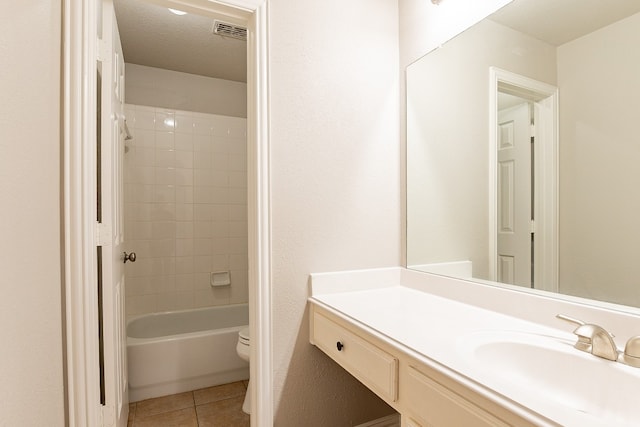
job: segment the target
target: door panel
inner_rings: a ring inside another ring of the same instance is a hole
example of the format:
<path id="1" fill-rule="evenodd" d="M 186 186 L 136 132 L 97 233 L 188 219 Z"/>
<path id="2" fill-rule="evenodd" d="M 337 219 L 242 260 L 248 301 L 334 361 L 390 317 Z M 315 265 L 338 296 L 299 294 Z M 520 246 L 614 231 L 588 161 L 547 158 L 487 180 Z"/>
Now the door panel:
<path id="1" fill-rule="evenodd" d="M 528 103 L 523 104 L 499 112 L 498 171 L 498 241 L 497 252 L 498 268 L 498 281 L 513 284 L 530 287 L 532 282 L 531 271 L 531 197 L 532 193 L 531 168 L 531 128 L 530 107 Z"/>
<path id="2" fill-rule="evenodd" d="M 123 177 L 124 133 L 123 97 L 124 67 L 122 51 L 112 1 L 102 1 L 103 9 L 101 67 L 101 162 L 102 223 L 100 228 L 103 270 L 102 302 L 105 400 L 103 410 L 103 426 L 127 426 L 128 406 L 128 394 L 126 352 L 126 331 L 124 303 L 125 290 L 124 267 Z"/>

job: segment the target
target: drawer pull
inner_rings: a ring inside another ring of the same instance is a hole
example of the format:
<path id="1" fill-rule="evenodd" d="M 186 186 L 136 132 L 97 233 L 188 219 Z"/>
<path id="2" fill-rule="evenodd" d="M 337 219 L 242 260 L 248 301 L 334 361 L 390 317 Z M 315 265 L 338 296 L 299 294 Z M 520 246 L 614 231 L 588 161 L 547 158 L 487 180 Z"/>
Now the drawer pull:
<path id="1" fill-rule="evenodd" d="M 344 348 L 344 346 L 339 340 L 336 344 L 337 350 L 340 351 Z"/>

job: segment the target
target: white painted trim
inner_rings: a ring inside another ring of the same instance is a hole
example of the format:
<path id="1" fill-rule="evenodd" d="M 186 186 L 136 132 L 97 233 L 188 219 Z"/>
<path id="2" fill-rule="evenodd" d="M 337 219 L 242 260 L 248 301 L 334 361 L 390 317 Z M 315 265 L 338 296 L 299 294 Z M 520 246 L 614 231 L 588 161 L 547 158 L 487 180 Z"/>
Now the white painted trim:
<path id="1" fill-rule="evenodd" d="M 97 297 L 95 283 L 95 238 L 93 230 L 95 215 L 95 148 L 89 142 L 95 139 L 95 64 L 97 45 L 95 21 L 97 0 L 82 2 L 64 0 L 64 84 L 65 213 L 65 284 L 67 327 L 67 369 L 69 417 L 69 426 L 99 426 L 98 377 L 97 362 Z M 226 15 L 230 21 L 248 25 L 248 142 L 249 278 L 249 292 L 251 347 L 252 409 L 251 426 L 269 427 L 273 425 L 272 367 L 271 278 L 271 240 L 268 45 L 268 4 L 266 0 L 146 0 L 157 4 L 168 5 L 207 15 Z"/>
<path id="2" fill-rule="evenodd" d="M 66 359 L 68 426 L 98 426 L 100 419 L 98 353 L 98 334 L 95 227 L 96 215 L 95 191 L 96 185 L 96 146 L 90 142 L 95 141 L 96 129 L 96 21 L 96 1 L 81 2 L 64 0 L 63 34 L 64 40 L 63 52 L 64 80 L 63 105 L 64 197 L 64 239 Z"/>
<path id="3" fill-rule="evenodd" d="M 498 84 L 504 83 L 522 90 L 525 93 L 535 93 L 541 100 L 536 102 L 536 111 L 544 113 L 538 117 L 541 123 L 537 137 L 535 169 L 535 210 L 537 243 L 535 247 L 535 289 L 558 292 L 558 182 L 559 178 L 558 143 L 559 138 L 558 119 L 558 89 L 554 86 L 494 67 L 490 67 L 489 98 L 489 244 L 490 280 L 495 281 L 497 277 L 497 158 L 497 144 Z"/>
<path id="4" fill-rule="evenodd" d="M 271 303 L 272 294 L 271 249 L 271 228 L 270 133 L 268 39 L 268 11 L 267 0 L 257 6 L 248 24 L 248 142 L 248 157 L 249 261 L 249 299 L 251 346 L 250 351 L 251 401 L 251 427 L 272 426 L 274 417 L 273 384 L 272 320 Z"/>

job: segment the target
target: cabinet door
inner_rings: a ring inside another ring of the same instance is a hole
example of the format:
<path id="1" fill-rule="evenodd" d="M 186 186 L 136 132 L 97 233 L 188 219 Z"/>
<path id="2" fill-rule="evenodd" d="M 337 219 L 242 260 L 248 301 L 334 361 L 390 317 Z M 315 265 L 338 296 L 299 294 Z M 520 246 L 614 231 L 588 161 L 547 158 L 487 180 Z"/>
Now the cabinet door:
<path id="1" fill-rule="evenodd" d="M 410 365 L 401 379 L 403 386 L 403 401 L 406 397 L 406 403 L 409 410 L 407 420 L 413 419 L 414 425 L 424 427 L 459 427 L 463 426 L 484 427 L 497 427 L 508 426 L 508 424 L 418 370 Z M 409 421 L 406 426 L 412 426 Z"/>

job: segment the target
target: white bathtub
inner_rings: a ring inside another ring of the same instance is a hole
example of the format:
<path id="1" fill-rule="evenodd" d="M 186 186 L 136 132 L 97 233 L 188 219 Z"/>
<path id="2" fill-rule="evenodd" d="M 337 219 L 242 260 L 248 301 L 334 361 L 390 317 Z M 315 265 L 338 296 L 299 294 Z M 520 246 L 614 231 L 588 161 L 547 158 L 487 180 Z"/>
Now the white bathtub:
<path id="1" fill-rule="evenodd" d="M 236 354 L 238 331 L 248 325 L 248 304 L 238 304 L 226 306 L 144 315 L 133 318 L 127 324 L 128 371 L 130 402 L 243 380 L 249 378 L 249 365 Z"/>

